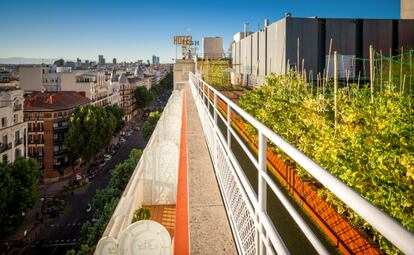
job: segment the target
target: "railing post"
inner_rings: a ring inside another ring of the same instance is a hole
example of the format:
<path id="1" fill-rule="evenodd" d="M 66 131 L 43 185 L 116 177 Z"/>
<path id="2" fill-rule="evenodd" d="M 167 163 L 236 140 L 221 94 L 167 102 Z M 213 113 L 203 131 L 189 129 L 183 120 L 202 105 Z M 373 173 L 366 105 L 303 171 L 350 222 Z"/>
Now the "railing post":
<path id="1" fill-rule="evenodd" d="M 213 91 L 214 95 L 213 93 L 214 97 L 214 113 L 213 118 L 214 116 L 214 122 L 216 126 L 217 124 L 217 94 L 214 92 Z"/>
<path id="2" fill-rule="evenodd" d="M 230 151 L 231 147 L 231 130 L 230 132 L 231 124 L 231 108 L 230 104 L 227 104 L 227 146 Z"/>
<path id="3" fill-rule="evenodd" d="M 208 85 L 207 90 L 207 97 L 208 111 L 209 115 L 210 113 L 210 106 L 211 108 L 210 103 L 210 88 Z"/>
<path id="4" fill-rule="evenodd" d="M 215 91 L 213 91 L 214 99 L 214 105 L 213 109 L 214 117 L 214 134 L 215 132 L 214 139 L 214 156 L 215 164 L 217 164 L 218 160 L 217 146 L 218 140 L 219 138 L 215 135 L 218 133 L 216 133 L 218 129 L 217 114 L 217 95 Z"/>
<path id="5" fill-rule="evenodd" d="M 267 208 L 267 185 L 265 180 L 259 172 L 267 172 L 266 160 L 267 162 L 267 139 L 263 133 L 258 129 L 258 164 L 259 168 L 258 179 L 258 210 L 266 214 Z M 266 254 L 265 240 L 262 240 L 259 235 L 259 254 Z M 259 220 L 259 234 L 267 235 L 261 221 Z"/>

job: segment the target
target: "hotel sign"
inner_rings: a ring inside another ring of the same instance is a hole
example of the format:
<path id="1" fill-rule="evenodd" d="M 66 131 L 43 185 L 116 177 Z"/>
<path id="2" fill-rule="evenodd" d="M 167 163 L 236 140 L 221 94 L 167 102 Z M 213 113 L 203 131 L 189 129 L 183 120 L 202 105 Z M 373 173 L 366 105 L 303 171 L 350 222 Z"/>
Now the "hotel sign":
<path id="1" fill-rule="evenodd" d="M 174 45 L 193 45 L 193 43 L 192 36 L 174 36 L 173 42 L 174 40 Z"/>

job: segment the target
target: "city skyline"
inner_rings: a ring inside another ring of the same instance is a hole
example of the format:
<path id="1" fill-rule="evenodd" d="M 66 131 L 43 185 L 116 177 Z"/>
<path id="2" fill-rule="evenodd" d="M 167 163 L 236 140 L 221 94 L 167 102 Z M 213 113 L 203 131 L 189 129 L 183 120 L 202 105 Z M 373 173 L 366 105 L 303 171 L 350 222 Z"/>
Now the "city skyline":
<path id="1" fill-rule="evenodd" d="M 125 0 L 120 2 L 106 1 L 74 1 L 69 5 L 64 2 L 53 2 L 48 0 L 37 2 L 18 0 L 4 3 L 0 15 L 0 22 L 8 25 L 0 27 L 0 32 L 3 36 L 0 51 L 0 58 L 21 57 L 33 58 L 74 60 L 78 58 L 98 61 L 98 54 L 103 54 L 108 61 L 116 57 L 118 62 L 143 60 L 152 59 L 152 55 L 160 56 L 160 63 L 172 62 L 176 55 L 176 49 L 172 42 L 173 35 L 185 35 L 190 32 L 194 39 L 201 41 L 202 36 L 220 36 L 224 38 L 224 50 L 226 51 L 234 33 L 242 31 L 244 22 L 250 23 L 250 30 L 254 31 L 263 26 L 263 19 L 268 18 L 271 23 L 283 17 L 285 12 L 291 12 L 294 17 L 310 17 L 308 16 L 355 18 L 399 18 L 399 1 L 387 0 L 377 1 L 373 0 L 361 1 L 354 0 L 332 4 L 332 1 L 322 0 L 316 0 L 312 6 L 303 7 L 302 3 L 270 1 L 261 1 L 261 5 L 248 1 L 227 1 L 223 3 L 217 0 L 193 2 L 185 0 L 178 2 L 163 1 L 153 2 L 137 2 Z"/>

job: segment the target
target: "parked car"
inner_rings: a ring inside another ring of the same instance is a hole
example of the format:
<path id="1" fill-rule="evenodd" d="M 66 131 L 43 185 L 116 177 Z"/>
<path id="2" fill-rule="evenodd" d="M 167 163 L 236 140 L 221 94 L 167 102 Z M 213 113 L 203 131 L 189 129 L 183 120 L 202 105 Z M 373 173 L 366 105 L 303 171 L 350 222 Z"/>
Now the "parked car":
<path id="1" fill-rule="evenodd" d="M 123 143 L 127 141 L 123 138 L 121 138 L 120 141 L 120 143 Z"/>
<path id="2" fill-rule="evenodd" d="M 105 154 L 104 156 L 104 160 L 108 161 L 109 160 L 113 157 L 112 156 L 108 154 Z"/>

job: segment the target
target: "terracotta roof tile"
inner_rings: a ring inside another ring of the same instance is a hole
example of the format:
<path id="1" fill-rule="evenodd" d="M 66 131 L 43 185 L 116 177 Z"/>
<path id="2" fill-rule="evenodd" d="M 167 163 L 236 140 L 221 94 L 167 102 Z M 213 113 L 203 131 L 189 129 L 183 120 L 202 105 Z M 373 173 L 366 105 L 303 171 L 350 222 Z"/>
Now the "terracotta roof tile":
<path id="1" fill-rule="evenodd" d="M 77 92 L 71 91 L 59 91 L 57 92 L 34 92 L 29 94 L 25 97 L 24 110 L 27 111 L 37 111 L 41 110 L 46 111 L 62 110 L 75 108 L 82 105 L 89 104 L 90 100 L 84 96 Z"/>

